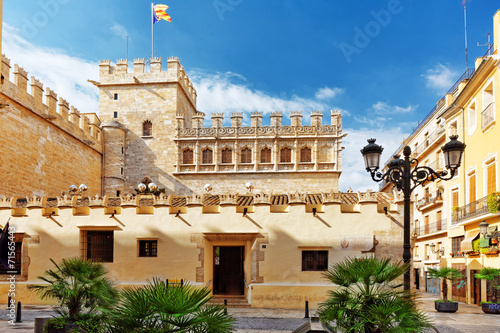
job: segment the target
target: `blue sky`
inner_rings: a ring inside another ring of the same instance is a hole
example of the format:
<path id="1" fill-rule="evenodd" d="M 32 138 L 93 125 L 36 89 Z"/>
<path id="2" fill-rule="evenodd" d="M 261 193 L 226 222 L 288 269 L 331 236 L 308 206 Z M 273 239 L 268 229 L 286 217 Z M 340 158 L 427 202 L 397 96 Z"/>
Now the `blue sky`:
<path id="1" fill-rule="evenodd" d="M 325 110 L 325 123 L 330 109 L 337 109 L 342 111 L 344 131 L 350 134 L 344 139 L 342 190 L 352 187 L 355 191 L 378 186 L 367 177 L 359 151 L 369 137 L 375 136 L 385 148 L 384 161 L 465 70 L 464 21 L 462 0 L 385 0 L 381 1 L 367 0 L 345 1 L 335 0 L 289 1 L 235 0 L 170 0 L 159 3 L 168 4 L 172 23 L 163 21 L 155 24 L 155 56 L 177 56 L 194 82 L 198 93 L 198 109 L 207 114 L 207 121 L 211 112 L 224 112 L 229 116 L 230 112 L 273 111 L 304 111 L 306 124 L 310 110 Z M 149 57 L 151 53 L 151 2 L 126 0 L 87 1 L 65 0 L 25 0 L 21 1 L 4 1 L 2 52 L 83 112 L 97 112 L 97 89 L 85 80 L 98 78 L 98 60 L 127 58 L 127 35 L 129 59 Z M 473 66 L 475 57 L 484 55 L 487 41 L 487 34 L 493 32 L 492 17 L 499 7 L 498 0 L 469 0 L 467 7 L 469 66 Z"/>

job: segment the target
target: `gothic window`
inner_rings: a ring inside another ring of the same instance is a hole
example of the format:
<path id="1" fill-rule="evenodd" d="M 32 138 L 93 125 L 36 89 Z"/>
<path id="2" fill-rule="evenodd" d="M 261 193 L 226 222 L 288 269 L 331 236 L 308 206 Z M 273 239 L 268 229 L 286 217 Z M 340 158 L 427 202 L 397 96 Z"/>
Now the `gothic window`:
<path id="1" fill-rule="evenodd" d="M 300 161 L 303 162 L 311 162 L 311 149 L 307 147 L 305 147 L 301 149 L 300 154 Z"/>
<path id="2" fill-rule="evenodd" d="M 213 162 L 213 152 L 211 149 L 207 148 L 202 151 L 202 164 L 212 164 Z"/>
<path id="3" fill-rule="evenodd" d="M 287 147 L 283 148 L 282 147 L 280 154 L 280 159 L 281 163 L 284 163 L 291 162 L 291 149 Z"/>
<path id="4" fill-rule="evenodd" d="M 148 120 L 143 123 L 143 136 L 152 136 L 152 125 L 151 121 Z"/>
<path id="5" fill-rule="evenodd" d="M 183 153 L 183 164 L 193 164 L 193 150 L 189 149 L 184 150 Z"/>
<path id="6" fill-rule="evenodd" d="M 241 163 L 252 163 L 252 153 L 251 149 L 247 148 L 245 148 L 241 150 Z"/>
<path id="7" fill-rule="evenodd" d="M 267 148 L 262 149 L 261 152 L 261 163 L 271 163 L 271 149 Z"/>
<path id="8" fill-rule="evenodd" d="M 222 150 L 222 163 L 232 163 L 232 150 L 228 148 L 226 148 Z"/>

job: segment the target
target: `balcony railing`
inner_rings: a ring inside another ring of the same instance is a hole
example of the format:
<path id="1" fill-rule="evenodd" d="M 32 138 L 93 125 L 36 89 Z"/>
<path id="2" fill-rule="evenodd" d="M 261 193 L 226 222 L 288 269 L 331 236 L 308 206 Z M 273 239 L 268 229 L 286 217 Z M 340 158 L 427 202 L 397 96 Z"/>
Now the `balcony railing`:
<path id="1" fill-rule="evenodd" d="M 491 102 L 482 112 L 482 128 L 483 130 L 492 123 L 495 119 L 494 115 L 495 111 L 495 102 Z"/>
<path id="2" fill-rule="evenodd" d="M 443 231 L 447 229 L 447 221 L 446 219 L 442 219 L 438 221 L 437 222 L 428 224 L 423 226 L 416 227 L 415 230 L 415 234 L 418 236 L 424 235 L 440 231 Z"/>
<path id="3" fill-rule="evenodd" d="M 442 195 L 440 190 L 438 190 L 433 193 L 428 195 L 427 195 L 423 198 L 417 201 L 417 208 L 421 208 L 421 207 L 436 203 L 439 201 L 440 202 L 442 202 Z"/>
<path id="4" fill-rule="evenodd" d="M 458 207 L 457 210 L 452 211 L 452 225 L 460 222 L 464 220 L 468 219 L 488 213 L 489 211 L 487 203 L 487 196 L 480 199 L 470 203 L 464 206 Z"/>
<path id="5" fill-rule="evenodd" d="M 423 142 L 414 149 L 412 153 L 416 155 L 414 156 L 421 154 L 426 149 L 430 146 L 440 137 L 444 134 L 445 130 L 443 127 L 438 127 L 437 129 L 427 136 Z"/>

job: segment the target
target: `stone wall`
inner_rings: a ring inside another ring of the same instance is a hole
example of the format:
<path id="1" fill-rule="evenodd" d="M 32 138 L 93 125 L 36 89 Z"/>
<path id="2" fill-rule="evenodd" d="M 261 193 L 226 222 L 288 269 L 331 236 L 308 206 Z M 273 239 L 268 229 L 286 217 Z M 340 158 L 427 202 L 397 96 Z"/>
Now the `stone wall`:
<path id="1" fill-rule="evenodd" d="M 2 88 L 0 103 L 9 105 L 0 109 L 0 164 L 3 170 L 0 179 L 2 186 L 1 195 L 59 195 L 72 184 L 78 185 L 83 183 L 87 185 L 90 193 L 101 193 L 101 141 L 100 122 L 95 114 L 82 114 L 62 98 L 57 99 L 57 94 L 49 88 L 43 89 L 43 84 L 35 78 L 31 77 L 31 93 L 28 93 L 28 73 L 22 68 L 15 64 L 11 80 L 10 60 L 3 56 L 2 73 L 5 79 Z"/>

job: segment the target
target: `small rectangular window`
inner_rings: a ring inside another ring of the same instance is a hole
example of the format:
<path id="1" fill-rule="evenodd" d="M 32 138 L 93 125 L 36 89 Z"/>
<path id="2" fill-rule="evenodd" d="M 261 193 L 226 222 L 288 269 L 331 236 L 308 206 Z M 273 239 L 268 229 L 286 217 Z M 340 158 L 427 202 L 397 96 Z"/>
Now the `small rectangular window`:
<path id="1" fill-rule="evenodd" d="M 114 113 L 114 118 L 117 118 L 118 117 L 118 113 L 116 110 Z"/>
<path id="2" fill-rule="evenodd" d="M 328 269 L 328 251 L 302 251 L 302 271 L 322 271 Z"/>
<path id="3" fill-rule="evenodd" d="M 124 154 L 124 147 L 121 148 L 121 153 Z"/>
<path id="4" fill-rule="evenodd" d="M 121 192 L 118 190 L 116 192 L 116 196 L 119 197 Z"/>
<path id="5" fill-rule="evenodd" d="M 0 275 L 21 275 L 21 270 L 22 258 L 21 254 L 22 246 L 22 242 L 15 242 L 14 257 L 10 256 L 9 257 L 9 265 L 13 264 L 9 268 L 5 268 L 4 266 L 0 264 Z M 9 248 L 8 252 L 11 252 Z"/>
<path id="6" fill-rule="evenodd" d="M 121 168 L 120 171 L 121 175 L 123 175 L 123 168 Z"/>
<path id="7" fill-rule="evenodd" d="M 139 257 L 157 257 L 157 240 L 140 240 L 139 243 Z"/>
<path id="8" fill-rule="evenodd" d="M 82 257 L 84 259 L 92 259 L 97 260 L 103 262 L 113 262 L 114 235 L 114 231 L 92 230 L 82 230 L 82 241 L 81 245 Z"/>
<path id="9" fill-rule="evenodd" d="M 114 96 L 114 100 L 118 100 L 118 93 L 115 93 Z"/>

